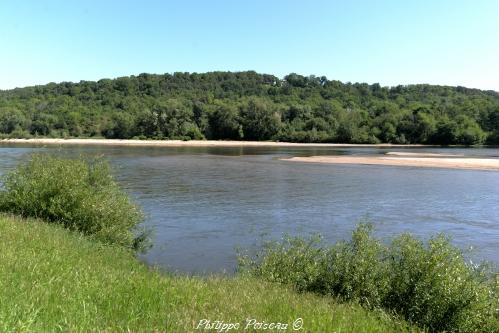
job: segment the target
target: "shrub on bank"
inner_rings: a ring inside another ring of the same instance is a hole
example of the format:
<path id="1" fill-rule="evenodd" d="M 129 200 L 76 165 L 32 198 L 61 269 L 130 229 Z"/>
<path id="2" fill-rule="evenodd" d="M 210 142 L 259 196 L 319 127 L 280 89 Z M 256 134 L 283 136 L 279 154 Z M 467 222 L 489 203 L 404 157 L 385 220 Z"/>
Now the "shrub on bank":
<path id="1" fill-rule="evenodd" d="M 28 161 L 20 165 L 13 171 L 3 177 L 3 188 L 0 194 L 0 210 L 28 217 L 40 218 L 48 222 L 60 224 L 70 229 L 78 231 L 106 243 L 116 244 L 136 250 L 144 249 L 147 238 L 145 233 L 137 233 L 136 227 L 143 221 L 143 216 L 140 210 L 120 188 L 112 176 L 109 164 L 101 158 L 87 159 L 82 158 L 74 159 L 56 157 L 44 154 L 36 154 Z"/>
<path id="2" fill-rule="evenodd" d="M 259 277 L 272 281 L 294 285 L 300 290 L 335 296 L 345 300 L 356 301 L 369 308 L 385 308 L 433 332 L 443 331 L 452 332 L 499 332 L 499 275 L 486 270 L 483 266 L 474 266 L 466 262 L 460 250 L 450 244 L 449 240 L 442 236 L 433 237 L 427 244 L 407 234 L 396 237 L 388 246 L 372 236 L 372 226 L 362 223 L 353 233 L 351 241 L 341 242 L 329 248 L 323 247 L 314 239 L 309 241 L 297 238 L 288 238 L 284 242 L 270 243 L 255 257 L 240 257 L 241 268 Z"/>

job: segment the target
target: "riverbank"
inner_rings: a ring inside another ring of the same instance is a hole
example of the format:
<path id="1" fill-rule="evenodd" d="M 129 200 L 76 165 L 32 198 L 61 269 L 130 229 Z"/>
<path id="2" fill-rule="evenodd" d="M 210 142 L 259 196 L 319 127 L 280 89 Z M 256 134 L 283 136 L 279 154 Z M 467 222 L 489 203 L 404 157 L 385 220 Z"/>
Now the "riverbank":
<path id="1" fill-rule="evenodd" d="M 272 331 L 293 331 L 293 324 L 302 325 L 300 332 L 419 332 L 417 328 L 394 318 L 381 311 L 369 311 L 350 303 L 340 303 L 333 298 L 294 292 L 292 288 L 247 277 L 209 277 L 205 278 L 162 274 L 138 262 L 132 254 L 121 247 L 105 245 L 56 225 L 52 225 L 33 219 L 23 219 L 0 214 L 0 332 L 92 331 L 121 332 L 169 332 L 224 331 L 219 329 L 208 329 L 204 320 L 209 320 L 213 325 L 217 321 L 241 325 L 236 331 L 264 331 L 259 324 L 288 324 L 288 329 Z"/>
<path id="2" fill-rule="evenodd" d="M 410 167 L 441 168 L 478 170 L 499 171 L 499 159 L 485 158 L 477 158 L 449 157 L 449 155 L 428 154 L 414 154 L 393 152 L 382 156 L 322 156 L 300 157 L 294 157 L 282 160 L 289 161 L 311 163 L 342 164 L 375 165 L 389 166 Z"/>
<path id="3" fill-rule="evenodd" d="M 176 140 L 135 140 L 109 139 L 77 138 L 66 139 L 56 138 L 33 138 L 29 139 L 1 139 L 0 143 L 14 143 L 25 144 L 48 145 L 100 145 L 123 146 L 146 146 L 169 147 L 177 147 L 181 146 L 200 147 L 212 146 L 217 147 L 234 147 L 243 146 L 266 147 L 357 147 L 388 147 L 430 147 L 430 146 L 415 144 L 408 145 L 394 144 L 351 144 L 329 143 L 299 143 L 285 142 L 263 141 L 228 141 L 206 140 L 192 140 L 188 141 Z"/>

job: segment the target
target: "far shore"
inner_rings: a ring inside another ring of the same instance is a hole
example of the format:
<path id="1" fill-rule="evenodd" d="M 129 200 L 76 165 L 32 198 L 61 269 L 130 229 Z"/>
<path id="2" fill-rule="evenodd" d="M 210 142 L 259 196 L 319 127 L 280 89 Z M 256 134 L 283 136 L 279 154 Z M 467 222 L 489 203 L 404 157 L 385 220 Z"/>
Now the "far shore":
<path id="1" fill-rule="evenodd" d="M 263 141 L 232 141 L 200 140 L 191 140 L 187 141 L 177 140 L 160 140 L 108 139 L 82 138 L 73 138 L 69 139 L 55 138 L 34 138 L 30 139 L 6 139 L 0 140 L 0 143 L 18 143 L 44 145 L 101 145 L 124 146 L 144 146 L 167 147 L 179 147 L 183 146 L 200 147 L 212 146 L 223 147 L 240 147 L 238 146 L 257 147 L 374 147 L 385 148 L 420 147 L 431 147 L 431 146 L 416 144 L 405 145 L 399 144 L 351 144 L 329 143 L 297 143 L 285 142 Z"/>
<path id="2" fill-rule="evenodd" d="M 58 138 L 32 138 L 30 139 L 1 139 L 0 143 L 40 145 L 94 145 L 160 147 L 291 147 L 340 148 L 344 147 L 359 148 L 385 148 L 440 147 L 436 146 L 417 144 L 352 144 L 330 143 L 300 143 L 265 141 L 241 141 L 191 140 L 187 141 L 179 140 L 152 140 L 85 138 L 72 138 L 68 139 Z M 311 163 L 342 164 L 381 165 L 388 166 L 466 169 L 499 171 L 499 159 L 485 158 L 467 158 L 460 154 L 415 153 L 411 152 L 388 152 L 384 155 L 358 156 L 321 156 L 295 157 L 283 159 L 287 161 Z"/>
<path id="3" fill-rule="evenodd" d="M 462 157 L 456 158 L 450 158 L 443 154 L 439 158 L 437 154 L 431 154 L 435 157 L 424 157 L 424 153 L 421 156 L 407 157 L 408 155 L 400 153 L 399 155 L 389 153 L 384 156 L 322 156 L 300 157 L 294 157 L 287 159 L 282 159 L 288 161 L 314 163 L 339 164 L 377 165 L 389 166 L 412 167 L 442 168 L 499 171 L 499 159 L 485 158 L 466 158 Z"/>

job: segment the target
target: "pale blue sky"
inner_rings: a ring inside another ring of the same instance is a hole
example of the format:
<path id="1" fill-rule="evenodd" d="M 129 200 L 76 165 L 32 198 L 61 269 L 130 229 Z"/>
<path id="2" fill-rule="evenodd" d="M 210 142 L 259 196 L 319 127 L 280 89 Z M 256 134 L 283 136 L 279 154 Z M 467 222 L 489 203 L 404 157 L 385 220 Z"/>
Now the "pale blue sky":
<path id="1" fill-rule="evenodd" d="M 45 1 L 0 0 L 0 89 L 62 81 L 94 80 L 143 73 L 171 73 L 177 71 L 200 72 L 219 70 L 253 70 L 282 77 L 291 72 L 320 75 L 341 81 L 378 83 L 385 85 L 420 83 L 459 85 L 499 91 L 499 0 L 367 1 L 260 0 L 164 1 L 92 1 Z"/>

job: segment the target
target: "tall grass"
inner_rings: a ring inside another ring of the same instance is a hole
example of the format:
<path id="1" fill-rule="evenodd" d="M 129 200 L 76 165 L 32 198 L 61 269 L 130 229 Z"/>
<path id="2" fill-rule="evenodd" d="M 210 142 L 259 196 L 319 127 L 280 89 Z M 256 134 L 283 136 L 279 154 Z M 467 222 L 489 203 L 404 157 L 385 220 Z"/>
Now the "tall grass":
<path id="1" fill-rule="evenodd" d="M 136 228 L 142 222 L 143 218 L 141 211 L 120 188 L 113 178 L 109 164 L 101 158 L 86 159 L 82 158 L 73 159 L 57 157 L 45 154 L 34 154 L 30 160 L 20 165 L 13 171 L 3 177 L 3 188 L 0 194 L 0 211 L 13 213 L 28 217 L 40 218 L 48 222 L 60 224 L 67 228 L 78 231 L 106 243 L 118 244 L 125 247 L 137 250 L 145 247 L 147 238 L 145 233 L 138 232 Z"/>
<path id="2" fill-rule="evenodd" d="M 353 232 L 351 241 L 338 243 L 330 247 L 322 247 L 317 239 L 288 238 L 283 242 L 269 243 L 262 252 L 254 256 L 240 256 L 241 269 L 255 276 L 271 281 L 292 285 L 300 290 L 339 297 L 347 301 L 356 301 L 368 308 L 382 308 L 404 317 L 409 321 L 434 332 L 499 332 L 499 279 L 497 273 L 487 270 L 485 266 L 474 266 L 466 262 L 460 250 L 450 244 L 449 239 L 440 235 L 431 239 L 427 244 L 407 234 L 395 238 L 387 245 L 372 236 L 372 227 L 368 224 L 362 224 Z"/>
<path id="3" fill-rule="evenodd" d="M 419 332 L 416 328 L 381 311 L 368 311 L 355 304 L 340 303 L 333 298 L 295 292 L 290 288 L 252 278 L 238 277 L 229 278 L 217 277 L 202 278 L 161 274 L 139 263 L 132 254 L 121 246 L 108 245 L 95 241 L 57 225 L 34 220 L 0 215 L 0 332 L 223 332 L 219 330 L 196 329 L 202 319 L 241 323 L 241 328 L 229 332 L 263 332 L 252 327 L 243 331 L 248 318 L 268 323 L 277 322 L 291 324 L 298 318 L 303 318 L 303 328 L 296 332 L 376 332 L 380 333 L 399 332 Z M 285 332 L 293 332 L 291 325 Z"/>

